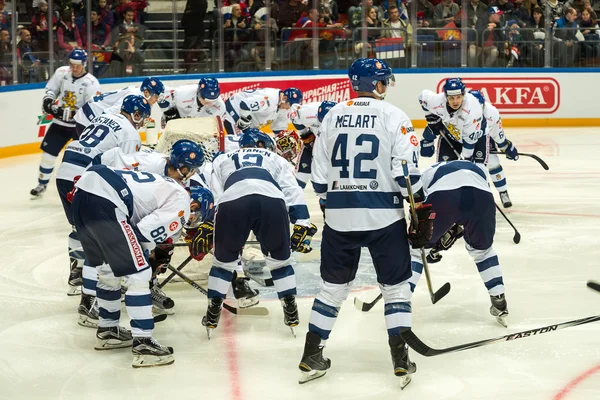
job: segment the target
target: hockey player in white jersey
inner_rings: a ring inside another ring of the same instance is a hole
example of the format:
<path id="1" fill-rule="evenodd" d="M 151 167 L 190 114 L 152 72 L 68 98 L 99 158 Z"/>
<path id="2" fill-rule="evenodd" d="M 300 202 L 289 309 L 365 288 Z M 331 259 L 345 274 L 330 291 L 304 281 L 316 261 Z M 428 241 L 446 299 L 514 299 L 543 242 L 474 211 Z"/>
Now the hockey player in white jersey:
<path id="1" fill-rule="evenodd" d="M 167 122 L 173 119 L 181 118 L 224 117 L 226 113 L 225 103 L 220 96 L 220 88 L 217 79 L 211 78 L 201 78 L 197 85 L 186 85 L 170 90 L 164 100 L 169 104 L 167 107 L 161 107 L 163 111 L 163 116 L 161 122 L 163 130 L 166 126 Z"/>
<path id="2" fill-rule="evenodd" d="M 146 367 L 173 364 L 173 348 L 160 345 L 152 336 L 154 325 L 149 285 L 153 268 L 157 269 L 170 262 L 170 254 L 159 249 L 158 245 L 178 236 L 190 215 L 190 198 L 184 187 L 172 179 L 153 173 L 111 169 L 101 164 L 87 169 L 76 184 L 72 202 L 73 218 L 86 256 L 91 265 L 97 267 L 98 275 L 97 296 L 99 307 L 99 317 L 95 350 L 105 350 L 132 347 L 133 357 L 132 367 Z M 126 280 L 125 304 L 131 321 L 131 331 L 119 326 L 121 303 L 121 278 Z"/>
<path id="3" fill-rule="evenodd" d="M 69 66 L 59 67 L 46 85 L 42 108 L 43 112 L 53 116 L 53 120 L 44 137 L 40 147 L 43 152 L 39 168 L 38 185 L 30 191 L 32 199 L 39 198 L 46 189 L 57 158 L 60 152 L 70 140 L 77 140 L 79 136 L 76 131 L 73 116 L 84 104 L 100 93 L 100 86 L 98 80 L 85 70 L 85 66 L 87 59 L 87 53 L 82 50 L 73 50 L 69 57 Z"/>
<path id="4" fill-rule="evenodd" d="M 158 102 L 161 107 L 164 102 L 164 96 L 165 88 L 163 84 L 159 79 L 153 77 L 149 77 L 144 79 L 139 87 L 131 86 L 115 91 L 100 93 L 84 104 L 77 112 L 74 117 L 78 134 L 80 135 L 83 130 L 89 125 L 94 118 L 104 113 L 119 113 L 124 99 L 130 95 L 142 95 L 148 102 L 152 106 Z"/>
<path id="5" fill-rule="evenodd" d="M 496 208 L 488 183 L 484 165 L 467 161 L 452 161 L 438 163 L 422 172 L 423 189 L 428 201 L 436 211 L 432 237 L 426 247 L 432 248 L 427 258 L 430 263 L 441 261 L 440 251 L 449 249 L 458 238 L 464 237 L 466 249 L 474 261 L 490 297 L 491 303 L 490 312 L 502 326 L 507 326 L 506 318 L 508 314 L 504 283 L 497 255 L 492 246 L 495 232 Z M 413 291 L 422 273 L 423 267 L 420 252 L 412 251 L 412 264 L 413 274 L 410 281 L 411 290 Z"/>
<path id="6" fill-rule="evenodd" d="M 301 90 L 294 88 L 290 88 L 283 90 L 270 88 L 247 90 L 234 94 L 225 101 L 226 113 L 224 124 L 224 128 L 228 134 L 237 134 L 249 128 L 261 128 L 270 125 L 272 131 L 276 134 L 280 131 L 288 128 L 289 120 L 289 115 L 292 109 L 297 107 L 302 101 L 303 96 Z"/>
<path id="7" fill-rule="evenodd" d="M 474 96 L 466 92 L 466 87 L 460 78 L 450 78 L 445 81 L 442 93 L 435 93 L 429 90 L 424 90 L 419 97 L 420 104 L 425 113 L 428 125 L 423 134 L 423 139 L 421 143 L 421 157 L 433 157 L 435 141 L 438 138 L 437 155 L 437 161 L 444 161 L 457 159 L 455 150 L 460 153 L 463 159 L 483 164 L 487 163 L 488 147 L 488 138 L 482 128 L 482 111 L 478 101 Z"/>
<path id="8" fill-rule="evenodd" d="M 79 139 L 74 141 L 67 146 L 56 176 L 56 183 L 58 191 L 67 219 L 74 227 L 71 205 L 68 194 L 72 192 L 76 177 L 81 176 L 86 168 L 91 164 L 94 157 L 99 154 L 115 147 L 120 147 L 125 153 L 134 153 L 142 147 L 140 137 L 136 129 L 146 117 L 150 115 L 150 107 L 147 101 L 141 96 L 130 95 L 124 101 L 120 114 L 104 114 L 94 119 Z M 68 295 L 79 295 L 79 288 L 82 284 L 82 270 L 85 258 L 77 233 L 74 228 L 68 238 L 69 247 L 70 273 L 68 281 L 69 289 Z M 83 295 L 79 312 L 84 317 L 91 310 L 89 306 L 93 303 L 93 299 L 87 299 Z M 80 317 L 80 323 L 85 325 L 83 321 Z M 90 278 L 83 275 L 83 279 Z"/>
<path id="9" fill-rule="evenodd" d="M 483 126 L 486 133 L 490 139 L 490 151 L 496 151 L 498 148 L 504 152 L 507 159 L 516 161 L 519 157 L 518 151 L 512 142 L 507 139 L 503 130 L 502 121 L 498 109 L 492 104 L 486 101 L 482 93 L 477 90 L 471 90 L 470 93 L 477 98 L 481 105 L 483 110 Z M 489 158 L 487 166 L 491 180 L 499 193 L 503 207 L 508 208 L 512 206 L 511 200 L 508 194 L 506 179 L 500 160 L 497 154 L 489 154 Z"/>
<path id="10" fill-rule="evenodd" d="M 361 58 L 352 63 L 348 73 L 352 86 L 358 97 L 350 101 L 336 104 L 325 116 L 314 148 L 311 180 L 315 191 L 325 203 L 325 224 L 322 237 L 321 254 L 321 291 L 313 303 L 303 355 L 299 365 L 301 372 L 299 384 L 322 377 L 331 366 L 331 361 L 323 356 L 323 348 L 329 337 L 342 304 L 347 297 L 359 265 L 361 247 L 368 247 L 385 303 L 385 318 L 394 374 L 401 377 L 402 388 L 410 382 L 410 375 L 416 372 L 416 365 L 410 361 L 407 348 L 401 336 L 402 331 L 412 327 L 410 279 L 411 267 L 409 240 L 414 248 L 422 247 L 430 240 L 434 214 L 430 205 L 422 203 L 424 197 L 418 167 L 418 141 L 409 117 L 394 105 L 382 101 L 395 79 L 391 69 L 384 61 L 377 59 Z M 407 232 L 403 203 L 408 194 L 402 168 L 402 160 L 407 160 L 419 220 L 418 227 Z"/>
<path id="11" fill-rule="evenodd" d="M 218 326 L 223 303 L 233 278 L 233 273 L 240 259 L 240 253 L 251 231 L 255 234 L 267 257 L 267 264 L 270 268 L 275 288 L 283 306 L 284 323 L 292 329 L 299 324 L 298 309 L 295 301 L 296 289 L 295 274 L 291 264 L 290 250 L 306 253 L 311 251 L 310 240 L 316 229 L 309 221 L 309 215 L 302 189 L 296 183 L 291 166 L 286 160 L 274 153 L 270 136 L 252 128 L 245 131 L 240 139 L 240 150 L 223 154 L 214 159 L 210 185 L 217 209 L 214 225 L 214 261 L 209 275 L 208 290 L 209 306 L 202 321 L 210 338 L 212 330 Z M 213 243 L 213 228 L 201 228 L 192 240 L 192 248 L 195 253 L 208 253 Z M 290 222 L 294 224 L 293 233 L 290 237 Z"/>

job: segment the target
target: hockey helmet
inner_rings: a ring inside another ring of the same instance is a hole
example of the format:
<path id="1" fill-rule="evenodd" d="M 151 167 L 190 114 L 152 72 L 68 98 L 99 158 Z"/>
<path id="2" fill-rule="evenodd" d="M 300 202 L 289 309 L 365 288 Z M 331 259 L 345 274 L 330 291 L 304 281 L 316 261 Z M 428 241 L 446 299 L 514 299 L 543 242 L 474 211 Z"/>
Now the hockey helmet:
<path id="1" fill-rule="evenodd" d="M 201 98 L 208 101 L 214 101 L 219 98 L 220 94 L 220 89 L 219 84 L 217 79 L 213 78 L 200 78 L 198 85 L 197 95 Z"/>
<path id="2" fill-rule="evenodd" d="M 336 105 L 337 103 L 332 101 L 326 100 L 321 103 L 321 104 L 318 109 L 318 121 L 321 123 L 330 109 Z"/>
<path id="3" fill-rule="evenodd" d="M 204 163 L 204 153 L 201 146 L 192 141 L 183 139 L 184 140 L 179 140 L 172 145 L 169 160 L 169 164 L 179 172 L 184 179 L 188 178 L 196 172 Z M 179 169 L 186 167 L 189 169 L 188 173 L 184 175 Z"/>
<path id="4" fill-rule="evenodd" d="M 139 95 L 127 95 L 124 99 L 120 110 L 130 115 L 137 128 L 141 127 L 145 119 L 150 117 L 151 113 L 151 108 L 149 103 L 143 96 Z M 135 114 L 137 114 L 140 116 L 136 119 Z"/>
<path id="5" fill-rule="evenodd" d="M 291 87 L 287 89 L 283 90 L 283 94 L 287 97 L 287 101 L 291 106 L 295 104 L 299 104 L 298 105 L 302 102 L 303 98 L 303 93 L 299 89 Z"/>
<path id="6" fill-rule="evenodd" d="M 275 147 L 272 138 L 268 135 L 255 128 L 249 128 L 244 131 L 240 136 L 239 140 L 239 144 L 240 148 L 251 147 L 260 147 L 260 143 L 262 143 L 264 148 L 273 152 Z"/>
<path id="7" fill-rule="evenodd" d="M 448 78 L 445 83 L 443 87 L 444 92 L 447 96 L 464 95 L 465 93 L 466 87 L 463 82 L 461 78 Z"/>
<path id="8" fill-rule="evenodd" d="M 382 82 L 386 86 L 394 86 L 395 78 L 392 70 L 385 61 L 375 58 L 359 58 L 353 62 L 349 69 L 348 73 L 354 92 L 372 92 L 382 99 L 385 97 L 385 93 L 381 94 L 376 91 L 377 82 Z"/>
<path id="9" fill-rule="evenodd" d="M 159 97 L 159 101 L 161 101 L 164 95 L 165 89 L 164 84 L 157 78 L 149 77 L 144 79 L 140 87 L 142 93 L 147 90 L 150 94 L 150 96 L 154 96 L 154 95 Z"/>
<path id="10" fill-rule="evenodd" d="M 85 65 L 87 61 L 87 52 L 83 50 L 79 49 L 75 49 L 70 53 L 69 58 L 69 62 L 72 64 L 81 64 Z"/>

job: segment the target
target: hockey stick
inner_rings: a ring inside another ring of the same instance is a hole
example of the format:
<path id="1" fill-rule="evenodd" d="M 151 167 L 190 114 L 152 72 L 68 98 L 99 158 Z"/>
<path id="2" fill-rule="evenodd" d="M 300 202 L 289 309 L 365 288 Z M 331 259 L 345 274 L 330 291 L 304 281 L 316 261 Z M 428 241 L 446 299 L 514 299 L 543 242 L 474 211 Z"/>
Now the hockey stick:
<path id="1" fill-rule="evenodd" d="M 357 297 L 354 298 L 354 306 L 360 311 L 367 312 L 371 310 L 375 305 L 376 303 L 382 299 L 383 295 L 381 293 L 370 303 L 366 303 L 362 301 Z"/>
<path id="2" fill-rule="evenodd" d="M 169 276 L 168 276 L 161 282 L 158 285 L 159 288 L 163 288 L 167 283 L 173 279 L 176 275 L 173 271 Z M 181 271 L 193 258 L 189 256 L 179 265 L 181 266 L 177 267 L 177 271 Z"/>
<path id="3" fill-rule="evenodd" d="M 174 247 L 189 247 L 190 245 L 190 243 L 182 242 L 178 242 L 173 244 Z M 256 241 L 246 241 L 246 244 L 260 244 L 260 242 Z"/>
<path id="4" fill-rule="evenodd" d="M 527 153 L 523 153 L 519 152 L 518 155 L 521 156 L 525 156 L 530 157 L 537 161 L 542 167 L 545 170 L 549 170 L 549 167 L 546 162 L 536 155 L 535 154 Z M 498 151 L 490 151 L 490 154 L 500 154 L 504 155 L 505 153 L 506 152 Z"/>
<path id="5" fill-rule="evenodd" d="M 552 325 L 510 334 L 494 338 L 482 340 L 446 348 L 440 349 L 431 348 L 417 337 L 411 329 L 400 333 L 407 344 L 418 353 L 424 356 L 429 357 L 466 350 L 484 346 L 505 341 L 511 341 L 522 338 L 532 336 L 585 324 L 600 321 L 600 315 L 597 315 Z"/>
<path id="6" fill-rule="evenodd" d="M 438 291 L 434 293 L 427 261 L 424 248 L 420 248 L 421 257 L 430 296 L 432 303 L 435 304 L 449 293 L 451 287 L 449 282 L 446 282 Z M 406 160 L 402 160 L 402 164 L 403 174 L 406 182 L 412 220 L 411 224 L 418 224 L 418 218 L 416 212 L 415 201 L 409 174 L 407 162 Z"/>
<path id="7" fill-rule="evenodd" d="M 516 228 L 496 203 L 494 202 L 496 208 L 501 214 L 508 223 L 513 229 L 515 233 L 513 237 L 513 242 L 516 244 L 520 243 L 521 238 L 520 234 Z M 464 159 L 461 154 L 459 154 L 452 144 L 443 131 L 440 131 L 440 134 L 448 144 L 455 154 L 459 160 L 464 160 Z"/>
<path id="8" fill-rule="evenodd" d="M 264 316 L 269 314 L 268 309 L 263 307 L 239 308 L 231 306 L 223 302 L 223 307 L 228 311 L 236 315 L 241 315 Z M 187 276 L 170 265 L 168 265 L 168 269 L 169 269 L 187 283 L 199 291 L 206 296 L 208 296 L 207 290 L 203 288 L 188 277 Z"/>
<path id="9" fill-rule="evenodd" d="M 598 292 L 600 292 L 600 283 L 596 282 L 590 280 L 590 281 L 587 282 L 587 287 L 594 290 Z"/>

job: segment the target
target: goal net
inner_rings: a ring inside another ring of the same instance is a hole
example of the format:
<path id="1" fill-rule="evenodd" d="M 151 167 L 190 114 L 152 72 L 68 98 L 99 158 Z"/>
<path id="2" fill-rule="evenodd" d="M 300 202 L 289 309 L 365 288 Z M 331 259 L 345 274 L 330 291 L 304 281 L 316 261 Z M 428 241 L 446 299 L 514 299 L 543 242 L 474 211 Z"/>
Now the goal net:
<path id="1" fill-rule="evenodd" d="M 171 120 L 167 123 L 164 131 L 160 137 L 154 150 L 165 154 L 169 154 L 172 145 L 179 140 L 185 139 L 190 140 L 198 144 L 202 147 L 206 161 L 212 161 L 214 153 L 224 150 L 224 132 L 222 122 L 220 117 L 204 117 L 200 118 L 183 118 Z"/>

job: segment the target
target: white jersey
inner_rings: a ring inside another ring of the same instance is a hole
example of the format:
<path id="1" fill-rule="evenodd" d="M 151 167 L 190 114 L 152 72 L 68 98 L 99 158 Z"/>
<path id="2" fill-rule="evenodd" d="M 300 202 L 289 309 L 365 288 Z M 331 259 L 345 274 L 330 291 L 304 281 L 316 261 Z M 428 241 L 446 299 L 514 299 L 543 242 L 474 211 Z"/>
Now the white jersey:
<path id="1" fill-rule="evenodd" d="M 278 130 L 287 129 L 289 110 L 279 110 L 279 105 L 281 89 L 266 88 L 247 90 L 235 94 L 228 98 L 226 105 L 227 113 L 226 118 L 235 126 L 239 118 L 246 118 L 251 117 L 251 123 L 250 127 L 261 128 L 270 125 L 272 130 Z"/>
<path id="2" fill-rule="evenodd" d="M 482 108 L 478 100 L 470 93 L 465 94 L 461 108 L 455 112 L 449 113 L 446 105 L 447 102 L 445 93 L 435 93 L 429 90 L 424 90 L 419 97 L 419 101 L 426 115 L 434 114 L 440 117 L 449 134 L 449 139 L 462 144 L 462 157 L 469 160 L 473 154 L 475 143 L 481 138 L 484 133 L 482 130 Z"/>
<path id="3" fill-rule="evenodd" d="M 143 149 L 140 151 L 132 153 L 126 153 L 121 147 L 116 147 L 96 156 L 92 162 L 92 166 L 101 164 L 118 169 L 124 169 L 138 171 L 155 173 L 160 175 L 167 176 L 167 156 L 163 154 L 150 149 Z"/>
<path id="4" fill-rule="evenodd" d="M 485 120 L 485 133 L 501 147 L 503 147 L 506 143 L 506 137 L 504 133 L 500 114 L 497 108 L 492 104 L 486 101 L 483 110 L 483 116 Z"/>
<path id="5" fill-rule="evenodd" d="M 239 149 L 240 148 L 239 143 L 240 135 L 225 135 L 224 140 L 224 151 L 225 153 L 234 151 Z"/>
<path id="6" fill-rule="evenodd" d="M 213 160 L 210 189 L 215 199 L 215 205 L 235 200 L 253 194 L 257 194 L 268 197 L 283 199 L 288 207 L 290 220 L 294 224 L 309 226 L 309 214 L 303 191 L 297 183 L 291 166 L 284 158 L 269 150 L 258 148 L 244 148 L 233 152 L 220 155 Z"/>
<path id="7" fill-rule="evenodd" d="M 162 243 L 170 237 L 178 235 L 184 225 L 188 221 L 190 214 L 190 198 L 185 188 L 172 179 L 158 174 L 125 170 L 118 170 L 103 166 L 94 166 L 85 172 L 76 184 L 76 188 L 106 199 L 112 202 L 118 208 L 129 217 L 129 222 L 136 228 L 136 236 L 145 250 L 151 251 L 157 243 Z"/>
<path id="8" fill-rule="evenodd" d="M 491 193 L 487 180 L 486 172 L 483 165 L 461 160 L 442 162 L 436 164 L 424 170 L 422 174 L 422 179 L 424 192 L 427 196 L 438 191 L 446 191 L 458 189 L 464 187 L 473 187 Z"/>
<path id="9" fill-rule="evenodd" d="M 197 95 L 198 85 L 184 85 L 170 90 L 165 98 L 165 102 L 169 103 L 168 107 L 161 106 L 162 111 L 164 112 L 170 109 L 176 108 L 181 118 L 219 117 L 223 118 L 226 113 L 225 103 L 220 96 L 213 102 L 204 106 L 200 103 Z"/>
<path id="10" fill-rule="evenodd" d="M 93 159 L 98 155 L 113 148 L 118 147 L 122 149 L 124 153 L 133 153 L 137 151 L 141 148 L 141 140 L 137 131 L 125 116 L 121 114 L 105 114 L 95 118 L 89 126 L 83 131 L 79 140 L 71 142 L 66 149 L 60 166 L 57 172 L 56 178 L 71 181 L 78 175 L 82 175 L 85 169 L 91 164 Z"/>
<path id="11" fill-rule="evenodd" d="M 78 78 L 73 77 L 71 70 L 69 66 L 64 66 L 57 69 L 46 85 L 44 98 L 50 98 L 54 100 L 58 100 L 58 106 L 75 111 L 79 110 L 82 106 L 93 98 L 93 96 L 100 94 L 100 85 L 98 81 L 94 76 L 87 72 L 82 76 Z M 65 122 L 58 119 L 52 121 L 62 126 L 75 127 L 74 122 Z"/>
<path id="12" fill-rule="evenodd" d="M 308 133 L 309 131 L 316 134 L 321 124 L 318 120 L 318 110 L 322 102 L 312 102 L 310 103 L 304 104 L 290 114 L 290 118 L 298 134 L 301 135 Z"/>
<path id="13" fill-rule="evenodd" d="M 324 119 L 314 146 L 311 179 L 316 192 L 322 198 L 326 198 L 325 220 L 328 226 L 337 231 L 364 231 L 384 228 L 404 217 L 403 200 L 408 195 L 403 177 L 402 160 L 406 160 L 411 178 L 413 193 L 417 193 L 421 188 L 420 173 L 417 167 L 419 148 L 419 143 L 410 120 L 404 112 L 389 103 L 367 97 L 360 97 L 348 102 L 339 103 L 330 110 Z"/>
<path id="14" fill-rule="evenodd" d="M 115 114 L 119 113 L 122 105 L 123 99 L 129 95 L 143 95 L 139 87 L 131 86 L 118 90 L 99 94 L 95 96 L 91 100 L 87 101 L 75 115 L 74 119 L 76 123 L 87 127 L 94 118 L 105 113 Z"/>

